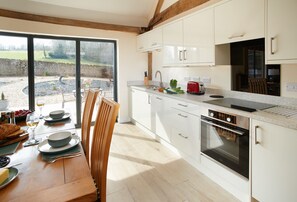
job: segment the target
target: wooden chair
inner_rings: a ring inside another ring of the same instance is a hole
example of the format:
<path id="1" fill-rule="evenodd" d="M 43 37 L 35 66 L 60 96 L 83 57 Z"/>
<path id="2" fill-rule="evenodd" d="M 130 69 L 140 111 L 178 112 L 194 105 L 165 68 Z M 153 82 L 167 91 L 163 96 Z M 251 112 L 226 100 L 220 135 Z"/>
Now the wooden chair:
<path id="1" fill-rule="evenodd" d="M 252 93 L 264 94 L 268 94 L 267 86 L 267 82 L 265 78 L 250 78 L 248 79 L 249 87 L 249 91 Z"/>
<path id="2" fill-rule="evenodd" d="M 82 122 L 81 131 L 82 144 L 86 157 L 89 165 L 90 163 L 89 157 L 90 147 L 90 130 L 93 112 L 96 101 L 99 91 L 100 90 L 88 90 L 84 107 Z"/>
<path id="3" fill-rule="evenodd" d="M 98 190 L 98 200 L 101 202 L 106 202 L 106 192 L 107 170 L 109 153 L 110 145 L 112 137 L 114 127 L 118 113 L 119 108 L 119 104 L 112 100 L 103 97 L 101 101 L 96 120 L 94 128 L 93 139 L 91 151 L 91 163 L 90 165 L 91 169 L 91 173 L 97 186 Z"/>

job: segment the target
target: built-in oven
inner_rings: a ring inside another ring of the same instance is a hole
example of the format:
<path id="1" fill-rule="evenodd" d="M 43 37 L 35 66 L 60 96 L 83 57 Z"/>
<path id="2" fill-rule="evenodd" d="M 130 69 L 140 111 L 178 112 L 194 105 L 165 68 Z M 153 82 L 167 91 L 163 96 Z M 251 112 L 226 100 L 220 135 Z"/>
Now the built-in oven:
<path id="1" fill-rule="evenodd" d="M 209 109 L 207 114 L 201 116 L 201 150 L 202 154 L 220 163 L 238 173 L 246 178 L 249 178 L 249 118 L 245 117 L 212 110 Z"/>

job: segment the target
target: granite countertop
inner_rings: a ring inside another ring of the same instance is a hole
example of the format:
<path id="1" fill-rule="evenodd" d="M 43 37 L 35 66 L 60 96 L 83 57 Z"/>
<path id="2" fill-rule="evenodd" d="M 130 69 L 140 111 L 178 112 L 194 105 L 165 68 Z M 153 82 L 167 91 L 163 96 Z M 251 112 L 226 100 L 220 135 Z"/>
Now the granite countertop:
<path id="1" fill-rule="evenodd" d="M 208 89 L 204 95 L 193 95 L 185 93 L 186 94 L 168 94 L 157 91 L 147 87 L 143 85 L 130 85 L 132 88 L 144 91 L 166 97 L 186 102 L 200 105 L 201 107 L 205 107 L 210 108 L 214 110 L 218 110 L 229 113 L 234 113 L 243 116 L 249 117 L 249 118 L 270 123 L 284 127 L 293 129 L 297 130 L 297 116 L 287 116 L 275 114 L 268 111 L 264 110 L 253 112 L 247 112 L 230 108 L 223 107 L 207 103 L 205 101 L 213 100 L 219 98 L 211 98 L 210 95 L 222 95 L 225 97 L 236 98 L 276 105 L 277 106 L 293 107 L 297 112 L 297 99 L 287 98 L 282 98 L 273 96 L 261 95 L 257 95 L 248 93 L 224 91 L 220 90 Z M 269 100 L 269 103 L 265 102 L 264 100 Z M 269 97 L 269 99 L 266 98 Z"/>

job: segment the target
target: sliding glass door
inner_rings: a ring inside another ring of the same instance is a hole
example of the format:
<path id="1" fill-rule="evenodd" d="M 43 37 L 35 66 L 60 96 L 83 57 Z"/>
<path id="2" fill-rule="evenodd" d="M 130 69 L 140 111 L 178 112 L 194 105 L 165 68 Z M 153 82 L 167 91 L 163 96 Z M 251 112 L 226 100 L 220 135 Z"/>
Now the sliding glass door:
<path id="1" fill-rule="evenodd" d="M 63 108 L 67 111 L 70 111 L 79 128 L 81 124 L 81 116 L 84 104 L 86 92 L 90 89 L 96 88 L 100 90 L 100 95 L 113 99 L 117 101 L 116 76 L 116 42 L 109 40 L 102 40 L 75 38 L 33 35 L 6 33 L 0 33 L 0 93 L 3 92 L 10 102 L 10 109 L 20 109 L 41 110 L 35 106 L 44 104 L 49 107 L 43 107 L 43 115 L 48 115 L 46 109 L 54 109 Z M 96 113 L 99 102 L 97 102 L 94 113 Z M 96 120 L 94 115 L 93 120 Z"/>
<path id="2" fill-rule="evenodd" d="M 4 98 L 8 100 L 10 109 L 29 109 L 28 88 L 28 52 L 27 48 L 28 46 L 27 41 L 27 37 L 17 36 L 12 35 L 10 36 L 6 36 L 0 35 L 0 96 L 3 92 Z"/>

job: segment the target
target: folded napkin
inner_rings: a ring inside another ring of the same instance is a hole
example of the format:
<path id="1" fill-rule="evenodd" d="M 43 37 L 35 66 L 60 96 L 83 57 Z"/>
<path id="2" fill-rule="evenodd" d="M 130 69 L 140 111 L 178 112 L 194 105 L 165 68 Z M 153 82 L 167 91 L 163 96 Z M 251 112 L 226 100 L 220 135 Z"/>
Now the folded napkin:
<path id="1" fill-rule="evenodd" d="M 74 147 L 68 150 L 59 152 L 57 153 L 41 153 L 42 157 L 42 160 L 47 161 L 49 161 L 65 155 L 75 154 L 76 153 L 80 152 L 80 146 L 79 144 Z"/>
<path id="2" fill-rule="evenodd" d="M 15 152 L 18 147 L 20 143 L 21 142 L 17 142 L 6 146 L 0 147 L 0 156 L 7 155 L 15 153 Z"/>

